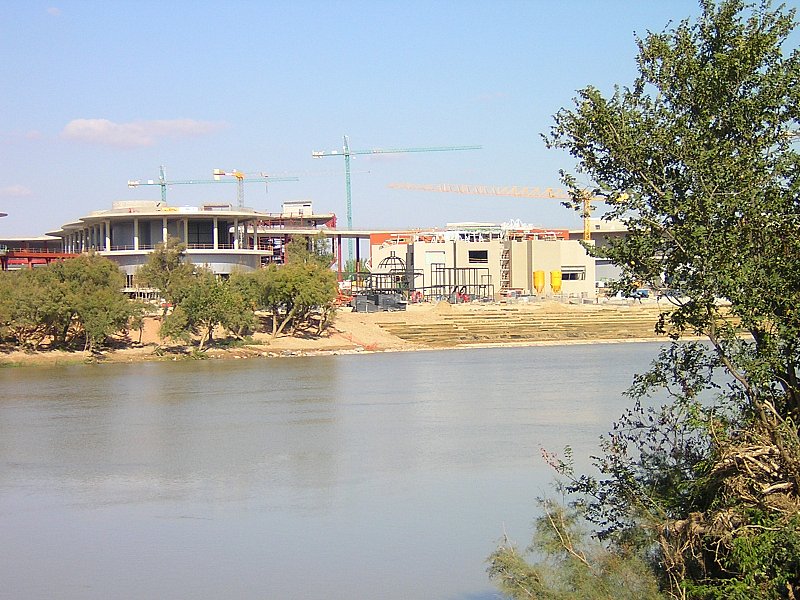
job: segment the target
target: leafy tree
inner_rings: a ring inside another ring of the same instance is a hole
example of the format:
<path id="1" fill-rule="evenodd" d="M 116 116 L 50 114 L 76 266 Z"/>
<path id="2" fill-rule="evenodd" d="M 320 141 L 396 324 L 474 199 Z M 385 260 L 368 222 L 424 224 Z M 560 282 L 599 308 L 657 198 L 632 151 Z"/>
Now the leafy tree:
<path id="1" fill-rule="evenodd" d="M 4 329 L 18 344 L 36 349 L 48 340 L 52 346 L 70 345 L 76 338 L 82 338 L 84 350 L 92 350 L 109 336 L 124 329 L 131 318 L 141 313 L 141 305 L 128 300 L 121 293 L 125 278 L 114 262 L 96 254 L 87 254 L 79 257 L 33 269 L 4 274 L 0 281 L 3 299 L 0 308 Z"/>
<path id="2" fill-rule="evenodd" d="M 148 261 L 137 270 L 137 277 L 141 283 L 157 289 L 167 303 L 164 307 L 163 316 L 166 316 L 170 306 L 177 307 L 188 292 L 195 274 L 195 267 L 187 258 L 185 254 L 185 245 L 176 238 L 170 237 L 167 241 L 157 244 L 155 248 L 148 256 Z"/>
<path id="3" fill-rule="evenodd" d="M 331 257 L 326 253 L 327 243 L 323 238 L 295 238 L 287 247 L 287 264 L 281 266 L 273 265 L 255 272 L 232 276 L 231 282 L 254 309 L 268 311 L 271 315 L 273 337 L 277 337 L 289 326 L 294 334 L 301 328 L 311 326 L 312 320 L 316 322 L 315 332 L 318 336 L 329 323 L 333 315 L 338 289 L 335 274 L 329 269 Z"/>
<path id="4" fill-rule="evenodd" d="M 84 338 L 84 350 L 92 350 L 112 334 L 125 329 L 130 319 L 141 312 L 142 306 L 129 300 L 121 293 L 125 283 L 125 277 L 114 262 L 97 254 L 91 253 L 61 262 L 52 263 L 49 267 L 54 273 L 63 290 L 62 301 L 71 314 L 70 322 Z"/>
<path id="5" fill-rule="evenodd" d="M 18 345 L 36 350 L 46 341 L 66 337 L 71 320 L 71 314 L 65 307 L 63 300 L 63 290 L 56 279 L 52 269 L 44 268 L 0 273 L 0 318 L 2 318 L 3 335 L 9 337 Z"/>
<path id="6" fill-rule="evenodd" d="M 629 393 L 635 401 L 605 440 L 596 463 L 601 476 L 575 475 L 562 468 L 570 491 L 580 494 L 576 508 L 581 508 L 612 550 L 633 544 L 651 557 L 664 589 L 675 598 L 795 599 L 800 593 L 800 463 L 798 362 L 800 358 L 800 167 L 794 141 L 798 127 L 800 54 L 784 47 L 795 26 L 794 11 L 764 3 L 753 6 L 739 0 L 703 0 L 701 17 L 637 40 L 639 75 L 630 87 L 618 87 L 609 99 L 591 86 L 580 91 L 573 108 L 560 110 L 547 140 L 550 146 L 567 150 L 577 161 L 577 172 L 594 191 L 606 194 L 609 211 L 602 218 L 622 220 L 629 234 L 607 247 L 588 249 L 596 256 L 612 259 L 624 271 L 616 287 L 627 290 L 644 281 L 656 290 L 680 289 L 674 310 L 663 314 L 656 326 L 675 340 L 659 354 L 648 373 L 637 376 Z M 578 207 L 586 191 L 574 175 L 563 174 Z M 669 402 L 652 408 L 641 400 L 653 395 L 666 396 Z M 708 344 L 679 341 L 686 334 L 704 335 Z"/>
<path id="7" fill-rule="evenodd" d="M 253 312 L 249 310 L 243 297 L 226 281 L 218 277 L 208 270 L 200 270 L 186 285 L 182 301 L 164 321 L 162 327 L 162 335 L 188 341 L 191 335 L 200 335 L 199 350 L 202 351 L 208 342 L 212 340 L 214 330 L 218 325 L 234 331 L 249 326 L 253 318 Z"/>
<path id="8" fill-rule="evenodd" d="M 321 233 L 313 236 L 299 236 L 292 239 L 286 246 L 286 262 L 290 264 L 300 262 L 306 263 L 311 262 L 317 263 L 322 267 L 328 269 L 334 262 L 334 256 L 331 250 L 330 240 Z"/>

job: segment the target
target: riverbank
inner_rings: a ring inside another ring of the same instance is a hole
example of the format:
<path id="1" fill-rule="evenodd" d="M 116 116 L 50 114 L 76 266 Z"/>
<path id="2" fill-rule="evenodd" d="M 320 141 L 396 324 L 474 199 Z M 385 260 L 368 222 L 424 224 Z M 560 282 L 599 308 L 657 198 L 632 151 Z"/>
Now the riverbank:
<path id="1" fill-rule="evenodd" d="M 248 343 L 216 344 L 202 355 L 210 359 L 235 359 L 360 353 L 365 352 L 391 352 L 457 348 L 649 341 L 666 338 L 653 333 L 658 313 L 670 307 L 654 303 L 587 305 L 540 302 L 536 303 L 451 305 L 447 303 L 410 305 L 407 311 L 387 313 L 354 313 L 346 309 L 338 313 L 332 326 L 321 337 L 301 336 L 283 336 L 273 339 L 268 333 L 256 333 Z M 16 350 L 0 354 L 0 366 L 25 366 L 107 362 L 134 362 L 154 360 L 178 360 L 195 356 L 191 347 L 163 347 L 159 345 L 157 319 L 148 319 L 142 332 L 141 341 L 96 353 L 56 351 L 28 352 Z M 130 335 L 138 340 L 138 331 Z"/>

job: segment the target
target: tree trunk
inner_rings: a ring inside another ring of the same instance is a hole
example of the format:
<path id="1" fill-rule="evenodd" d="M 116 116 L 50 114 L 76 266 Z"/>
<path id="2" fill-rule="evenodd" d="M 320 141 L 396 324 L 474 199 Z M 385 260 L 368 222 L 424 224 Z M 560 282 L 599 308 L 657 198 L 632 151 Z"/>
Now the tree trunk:
<path id="1" fill-rule="evenodd" d="M 273 334 L 273 338 L 277 337 L 283 331 L 285 327 L 291 320 L 295 315 L 296 311 L 296 307 L 293 307 L 287 314 L 276 331 L 275 330 Z"/>

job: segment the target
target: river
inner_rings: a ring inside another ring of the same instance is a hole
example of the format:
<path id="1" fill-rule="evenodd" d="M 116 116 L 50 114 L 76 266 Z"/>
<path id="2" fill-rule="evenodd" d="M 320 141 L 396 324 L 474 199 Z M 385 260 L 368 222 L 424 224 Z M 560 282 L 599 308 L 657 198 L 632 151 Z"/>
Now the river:
<path id="1" fill-rule="evenodd" d="M 536 497 L 546 494 L 553 474 L 540 457 L 540 447 L 556 451 L 571 443 L 580 467 L 628 402 L 620 394 L 656 353 L 656 343 L 482 349 L 247 360 L 165 362 L 0 369 L 0 535 L 3 549 L 0 564 L 0 599 L 290 599 L 485 600 L 498 597 L 485 572 L 485 560 L 505 531 L 523 547 L 529 542 Z"/>

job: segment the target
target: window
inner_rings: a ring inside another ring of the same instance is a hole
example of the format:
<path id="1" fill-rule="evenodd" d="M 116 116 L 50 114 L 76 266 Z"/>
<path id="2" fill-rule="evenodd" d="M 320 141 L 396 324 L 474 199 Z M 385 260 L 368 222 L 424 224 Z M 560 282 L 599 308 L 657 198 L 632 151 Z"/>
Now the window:
<path id="1" fill-rule="evenodd" d="M 472 264 L 484 264 L 488 263 L 488 250 L 468 250 L 468 262 Z"/>
<path id="2" fill-rule="evenodd" d="M 586 276 L 585 267 L 562 267 L 562 281 L 579 281 L 585 280 Z"/>
<path id="3" fill-rule="evenodd" d="M 213 221 L 209 220 L 189 220 L 187 229 L 188 236 L 187 243 L 190 247 L 195 246 L 205 246 L 209 247 L 213 245 Z"/>

